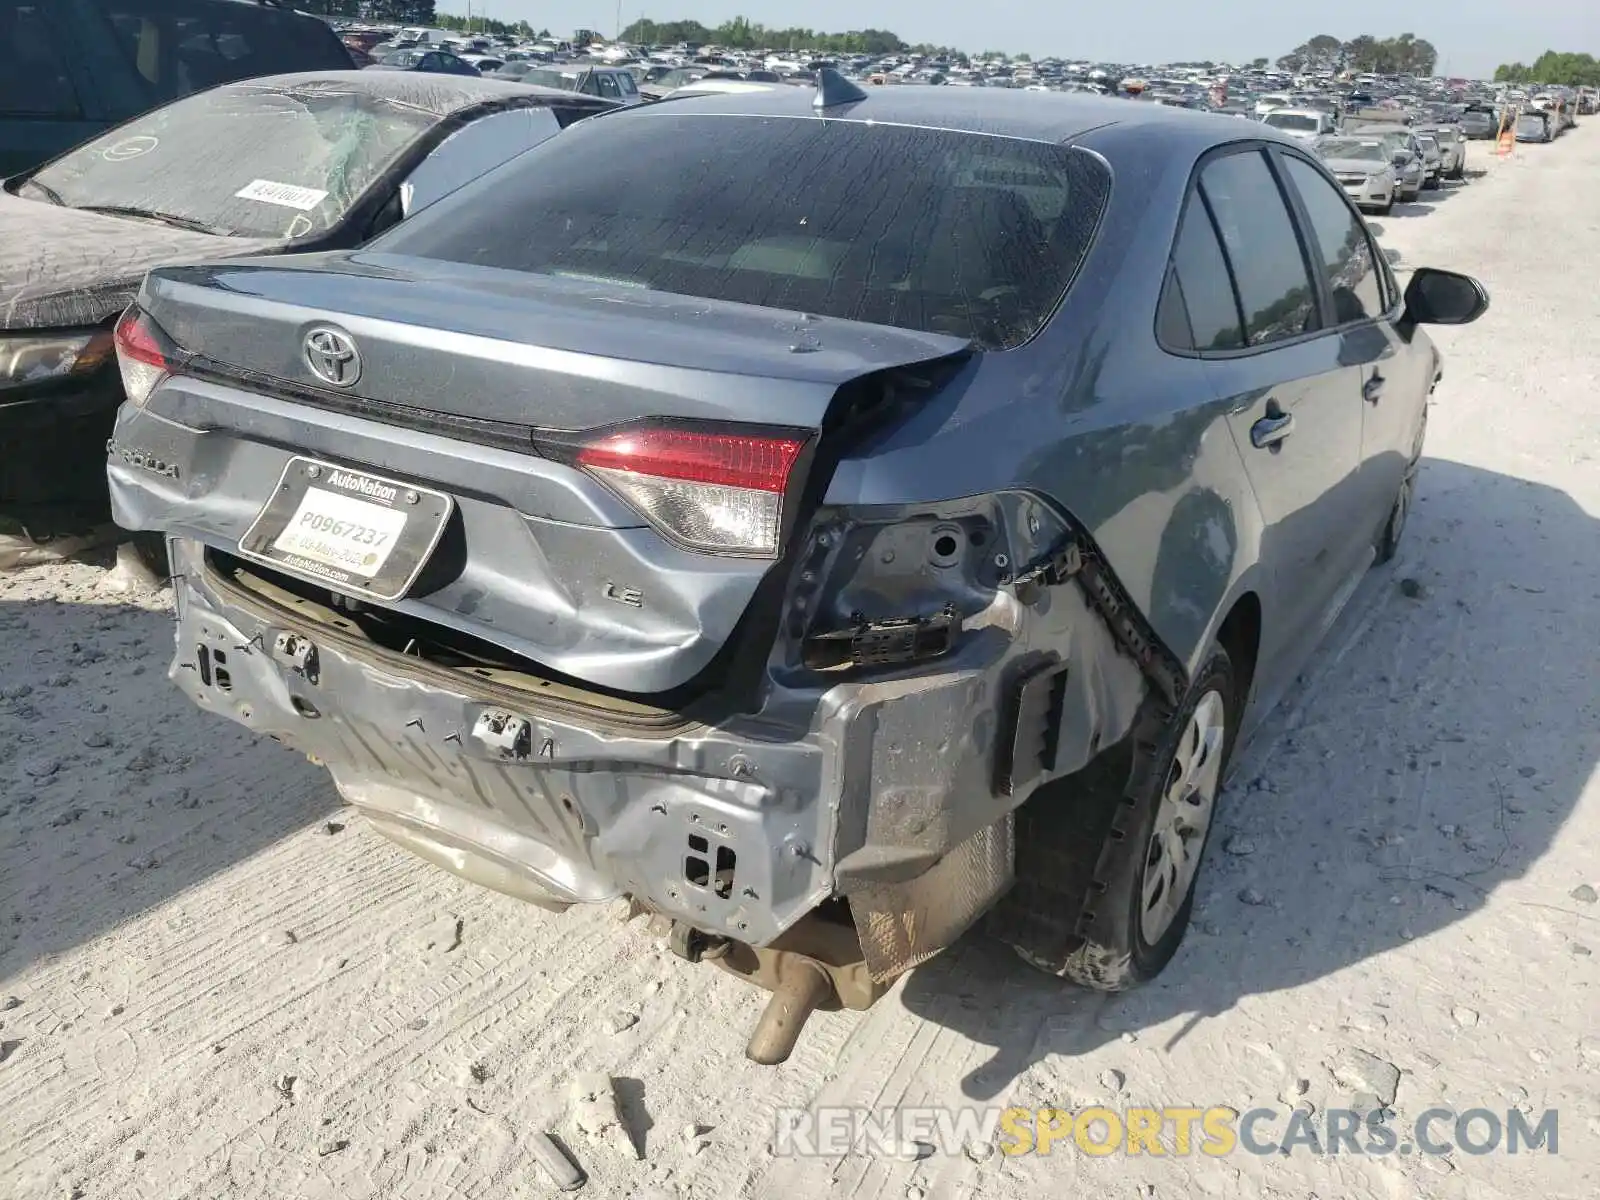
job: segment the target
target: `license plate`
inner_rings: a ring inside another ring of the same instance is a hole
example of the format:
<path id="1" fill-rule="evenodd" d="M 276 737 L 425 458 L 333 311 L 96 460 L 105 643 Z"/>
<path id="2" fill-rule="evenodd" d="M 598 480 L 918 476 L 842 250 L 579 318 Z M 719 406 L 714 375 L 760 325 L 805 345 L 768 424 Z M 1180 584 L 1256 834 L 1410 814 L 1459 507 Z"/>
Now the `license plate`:
<path id="1" fill-rule="evenodd" d="M 276 488 L 239 544 L 240 555 L 328 585 L 343 593 L 384 601 L 398 600 L 411 588 L 442 536 L 453 506 L 451 498 L 441 492 L 297 456 L 287 464 Z"/>

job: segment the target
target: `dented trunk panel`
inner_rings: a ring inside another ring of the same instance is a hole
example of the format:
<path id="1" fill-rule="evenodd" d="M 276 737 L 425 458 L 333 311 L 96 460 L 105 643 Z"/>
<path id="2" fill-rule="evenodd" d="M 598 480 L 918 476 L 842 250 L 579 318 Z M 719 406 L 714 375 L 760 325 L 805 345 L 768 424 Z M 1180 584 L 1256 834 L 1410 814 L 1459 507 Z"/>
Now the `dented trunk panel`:
<path id="1" fill-rule="evenodd" d="M 156 271 L 147 278 L 140 302 L 176 342 L 214 362 L 323 392 L 330 403 L 351 396 L 424 413 L 442 413 L 534 429 L 585 430 L 643 416 L 725 420 L 819 428 L 839 385 L 873 372 L 963 353 L 968 344 L 961 339 L 658 293 L 612 284 L 440 263 L 356 251 L 261 259 Z M 354 338 L 363 356 L 360 379 L 335 393 L 310 371 L 302 352 L 307 331 L 331 322 Z"/>
<path id="2" fill-rule="evenodd" d="M 297 454 L 444 493 L 454 501 L 450 522 L 423 575 L 393 609 L 481 639 L 563 675 L 634 694 L 664 693 L 693 683 L 724 647 L 774 564 L 773 559 L 695 553 L 670 542 L 592 476 L 536 451 L 533 431 L 586 429 L 643 417 L 772 423 L 819 432 L 842 388 L 866 375 L 966 353 L 963 340 L 767 311 L 467 268 L 442 268 L 425 279 L 335 255 L 155 271 L 147 281 L 139 303 L 172 340 L 206 362 L 161 383 L 142 407 L 125 406 L 119 416 L 108 469 L 114 518 L 125 527 L 193 536 L 220 550 L 235 550 Z M 349 389 L 316 388 L 302 347 L 330 308 L 362 351 L 361 375 Z M 420 417 L 439 412 L 503 428 L 494 445 L 473 439 L 471 429 L 432 429 Z M 461 272 L 494 278 L 498 286 L 469 291 L 453 280 Z M 357 411 L 362 399 L 387 408 Z"/>

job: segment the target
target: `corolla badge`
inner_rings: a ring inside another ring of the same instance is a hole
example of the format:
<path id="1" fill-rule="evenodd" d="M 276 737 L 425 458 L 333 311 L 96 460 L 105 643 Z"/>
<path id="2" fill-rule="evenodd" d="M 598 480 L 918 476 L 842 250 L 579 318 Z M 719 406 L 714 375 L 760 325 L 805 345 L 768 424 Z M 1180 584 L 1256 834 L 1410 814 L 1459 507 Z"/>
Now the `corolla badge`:
<path id="1" fill-rule="evenodd" d="M 362 361 L 353 339 L 347 334 L 331 327 L 319 326 L 308 332 L 304 340 L 303 355 L 308 368 L 319 380 L 336 387 L 350 387 L 359 380 L 362 370 Z"/>

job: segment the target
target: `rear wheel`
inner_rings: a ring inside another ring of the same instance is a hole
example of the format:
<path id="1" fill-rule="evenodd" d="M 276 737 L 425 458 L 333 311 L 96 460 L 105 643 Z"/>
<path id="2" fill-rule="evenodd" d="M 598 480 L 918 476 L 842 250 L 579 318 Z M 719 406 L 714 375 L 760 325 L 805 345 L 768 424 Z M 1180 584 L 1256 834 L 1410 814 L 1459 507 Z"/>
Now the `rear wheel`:
<path id="1" fill-rule="evenodd" d="M 1411 455 L 1394 504 L 1377 539 L 1375 562 L 1381 564 L 1391 561 L 1396 555 L 1415 497 L 1415 487 L 1426 431 L 1426 409 L 1415 439 Z"/>
<path id="2" fill-rule="evenodd" d="M 1154 978 L 1173 957 L 1188 926 L 1196 884 L 1236 726 L 1238 707 L 1233 666 L 1225 650 L 1213 648 L 1179 709 L 1148 737 L 1134 736 L 1078 774 L 1034 796 L 1017 816 L 1017 885 L 997 932 L 1034 966 L 1094 990 L 1119 991 Z"/>

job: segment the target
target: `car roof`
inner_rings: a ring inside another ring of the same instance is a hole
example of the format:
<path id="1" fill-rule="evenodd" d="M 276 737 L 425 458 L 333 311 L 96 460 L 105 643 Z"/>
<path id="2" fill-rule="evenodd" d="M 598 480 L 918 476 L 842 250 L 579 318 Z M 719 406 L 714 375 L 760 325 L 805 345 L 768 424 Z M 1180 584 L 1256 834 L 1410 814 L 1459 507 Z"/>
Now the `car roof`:
<path id="1" fill-rule="evenodd" d="M 491 78 L 394 71 L 362 71 L 353 70 L 292 73 L 252 78 L 220 85 L 215 92 L 357 92 L 415 107 L 439 117 L 446 117 L 463 110 L 495 101 L 540 98 L 571 100 L 571 93 Z"/>
<path id="2" fill-rule="evenodd" d="M 1072 142 L 1094 130 L 1097 144 L 1124 136 L 1163 136 L 1177 143 L 1200 145 L 1241 139 L 1239 119 L 1180 108 L 1082 93 L 1030 92 L 1019 89 L 965 88 L 910 84 L 865 87 L 866 99 L 820 111 L 813 107 L 814 88 L 778 83 L 752 85 L 735 92 L 676 92 L 654 104 L 634 107 L 628 115 L 643 118 L 687 113 L 745 117 L 809 117 L 848 122 L 912 126 L 1055 143 Z M 1251 125 L 1252 136 L 1294 144 L 1270 128 Z"/>

